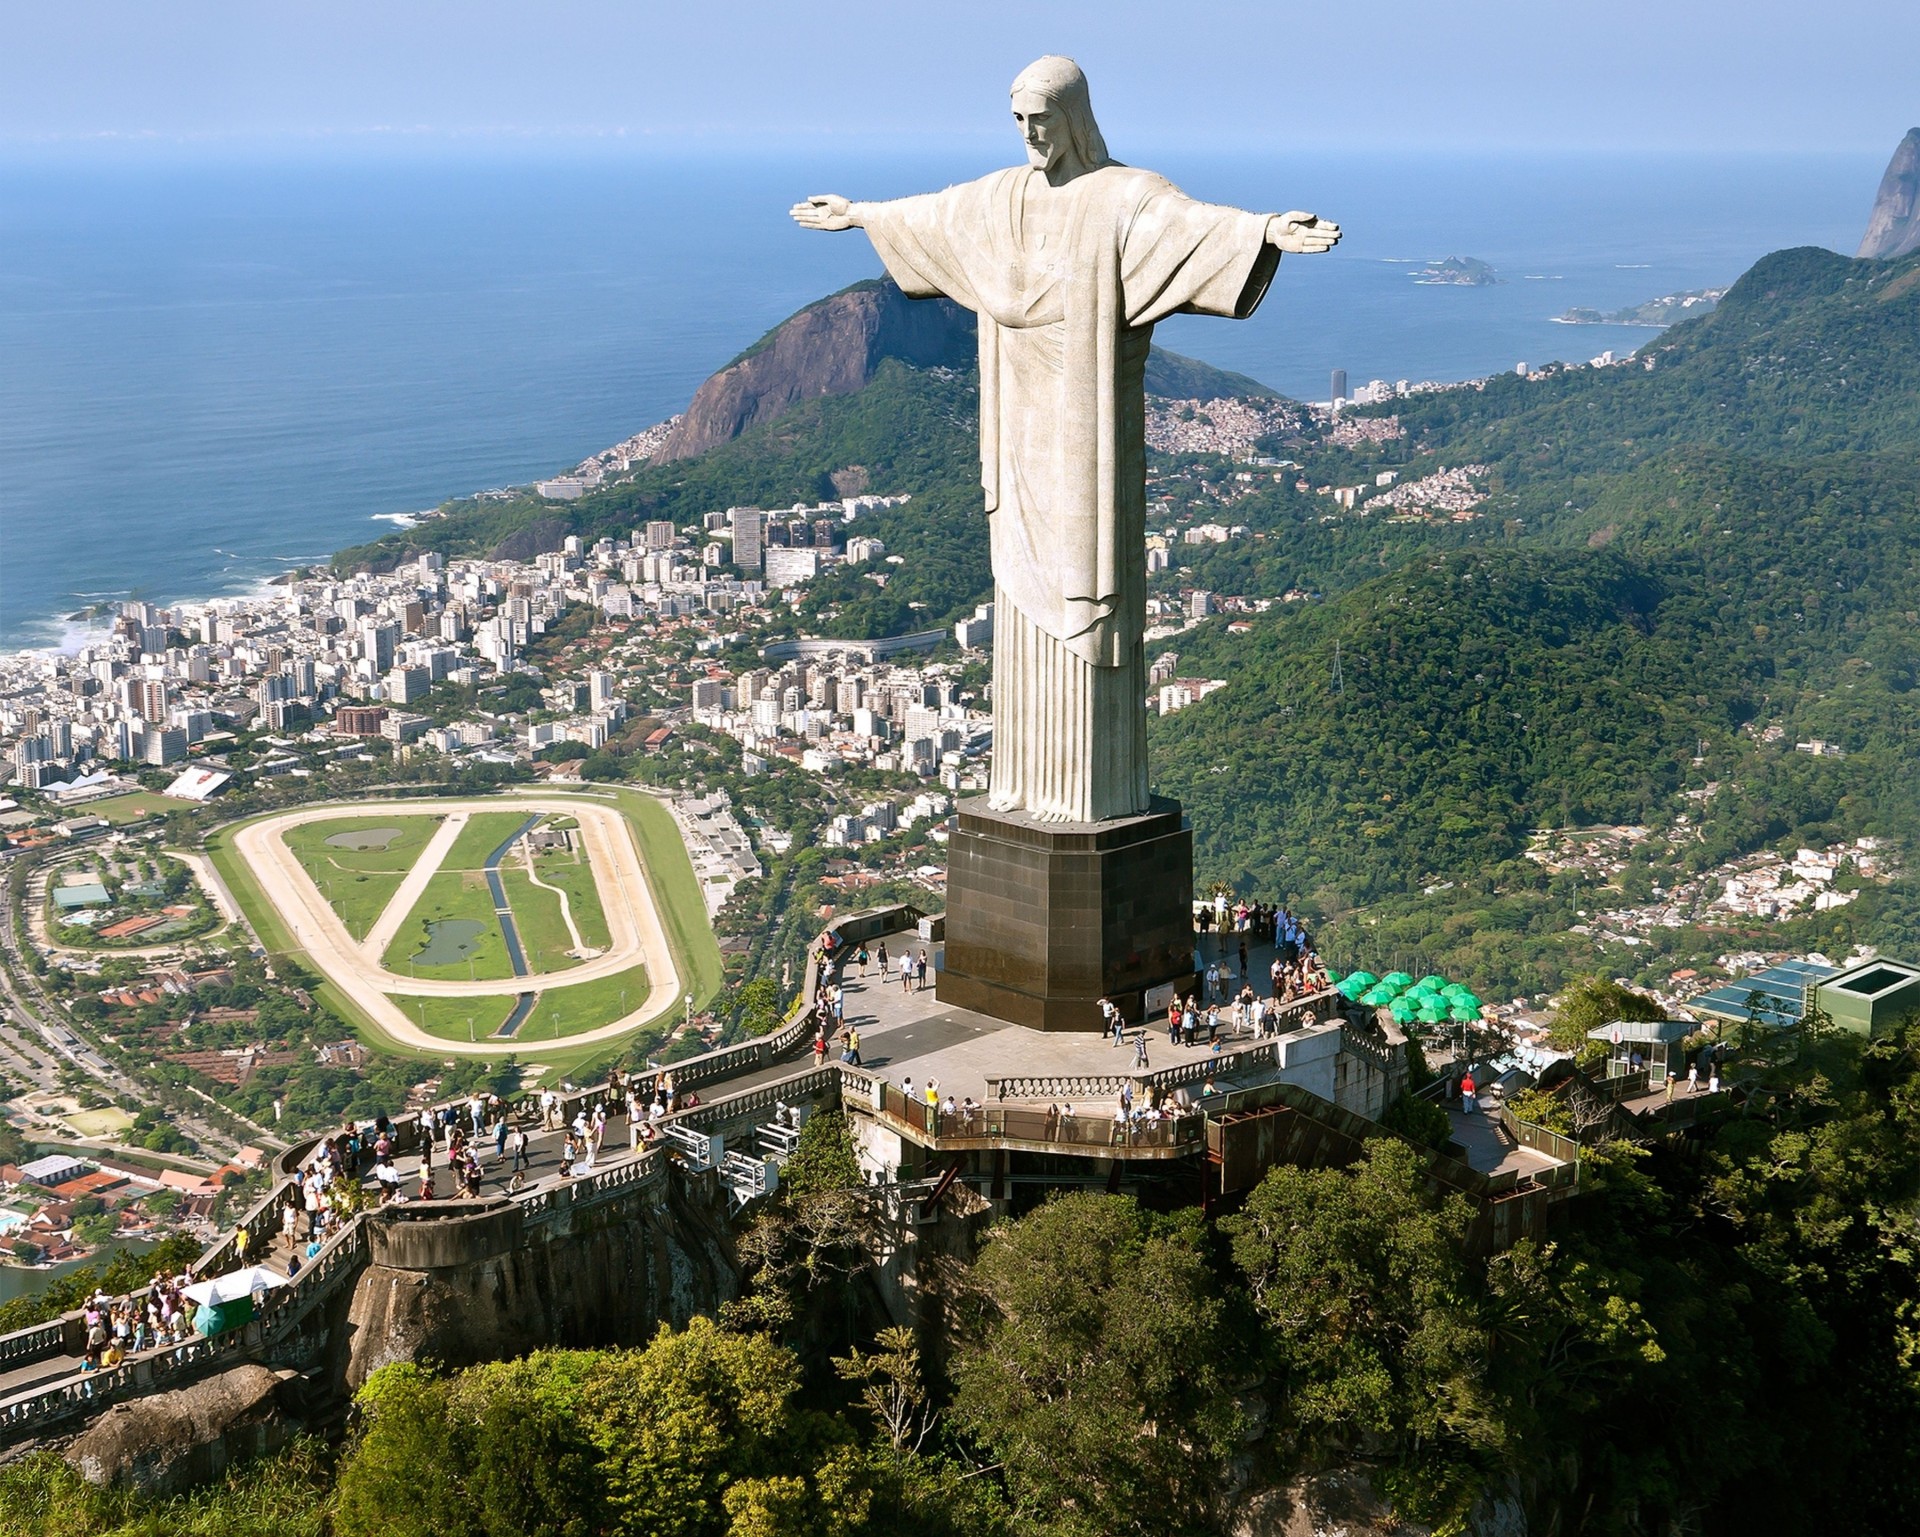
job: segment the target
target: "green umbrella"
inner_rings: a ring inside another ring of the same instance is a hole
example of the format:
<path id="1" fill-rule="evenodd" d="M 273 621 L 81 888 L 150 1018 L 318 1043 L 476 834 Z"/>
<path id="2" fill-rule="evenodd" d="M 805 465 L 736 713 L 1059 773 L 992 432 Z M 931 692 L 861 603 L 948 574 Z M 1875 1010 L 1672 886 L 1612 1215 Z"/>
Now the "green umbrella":
<path id="1" fill-rule="evenodd" d="M 1448 995 L 1454 1005 L 1479 1009 L 1482 1005 L 1482 1000 L 1469 990 L 1463 988 L 1456 993 Z"/>
<path id="2" fill-rule="evenodd" d="M 1356 980 L 1360 982 L 1363 988 L 1375 985 L 1380 979 L 1373 974 L 1363 969 L 1350 974 L 1349 980 Z"/>
<path id="3" fill-rule="evenodd" d="M 1361 993 L 1359 1001 L 1369 1006 L 1376 1007 L 1384 1006 L 1390 1003 L 1395 995 L 1377 985 Z"/>
<path id="4" fill-rule="evenodd" d="M 1448 978 L 1435 974 L 1430 974 L 1421 978 L 1415 986 L 1420 990 L 1429 991 L 1444 991 L 1448 983 Z"/>
<path id="5" fill-rule="evenodd" d="M 1403 991 L 1413 985 L 1414 979 L 1408 974 L 1402 971 L 1393 971 L 1381 979 L 1385 983 L 1390 984 Z"/>
<path id="6" fill-rule="evenodd" d="M 1460 1004 L 1455 1004 L 1449 1011 L 1449 1016 L 1452 1021 L 1462 1023 L 1478 1021 L 1482 1016 L 1479 1007 Z"/>
<path id="7" fill-rule="evenodd" d="M 1437 1007 L 1423 1007 L 1418 1012 L 1417 1017 L 1421 1023 L 1432 1024 L 1437 1024 L 1445 1022 L 1447 1018 L 1446 1012 Z"/>
<path id="8" fill-rule="evenodd" d="M 1363 986 L 1355 977 L 1350 977 L 1338 985 L 1337 991 L 1344 997 L 1350 1001 L 1357 1000 L 1364 990 Z"/>

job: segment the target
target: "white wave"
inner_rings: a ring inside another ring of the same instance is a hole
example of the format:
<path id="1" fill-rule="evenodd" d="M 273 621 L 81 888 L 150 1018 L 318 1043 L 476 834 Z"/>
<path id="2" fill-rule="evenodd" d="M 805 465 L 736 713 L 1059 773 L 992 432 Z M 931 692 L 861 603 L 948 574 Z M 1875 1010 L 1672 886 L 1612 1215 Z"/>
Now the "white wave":
<path id="1" fill-rule="evenodd" d="M 401 512 L 403 513 L 387 513 L 371 515 L 371 520 L 389 522 L 401 529 L 410 529 L 419 523 L 422 514 Z"/>

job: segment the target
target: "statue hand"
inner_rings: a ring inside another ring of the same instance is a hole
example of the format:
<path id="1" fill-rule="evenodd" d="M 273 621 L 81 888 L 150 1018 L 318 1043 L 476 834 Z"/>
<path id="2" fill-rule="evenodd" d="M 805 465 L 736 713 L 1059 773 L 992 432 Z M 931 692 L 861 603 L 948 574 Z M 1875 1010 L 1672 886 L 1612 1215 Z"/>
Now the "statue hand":
<path id="1" fill-rule="evenodd" d="M 1342 233 L 1338 225 L 1303 211 L 1292 211 L 1271 217 L 1268 227 L 1268 242 L 1284 252 L 1300 254 L 1318 254 L 1326 252 L 1340 241 Z"/>
<path id="2" fill-rule="evenodd" d="M 804 228 L 832 231 L 839 231 L 854 227 L 856 223 L 851 211 L 852 205 L 846 198 L 836 195 L 817 195 L 793 206 L 790 211 L 793 220 Z"/>

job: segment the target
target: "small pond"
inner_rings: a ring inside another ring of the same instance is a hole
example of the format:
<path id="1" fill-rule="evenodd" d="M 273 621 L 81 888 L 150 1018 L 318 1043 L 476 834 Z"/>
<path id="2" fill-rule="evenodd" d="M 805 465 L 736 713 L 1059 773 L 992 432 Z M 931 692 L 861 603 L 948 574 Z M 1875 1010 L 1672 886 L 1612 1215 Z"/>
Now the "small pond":
<path id="1" fill-rule="evenodd" d="M 396 827 L 380 827 L 349 830 L 329 836 L 324 840 L 327 846 L 357 851 L 376 850 L 385 850 L 397 839 L 403 835 L 403 829 Z"/>
<path id="2" fill-rule="evenodd" d="M 410 959 L 419 964 L 434 966 L 458 964 L 477 952 L 485 935 L 491 930 L 489 925 L 470 919 L 447 919 L 427 924 L 428 944 Z"/>

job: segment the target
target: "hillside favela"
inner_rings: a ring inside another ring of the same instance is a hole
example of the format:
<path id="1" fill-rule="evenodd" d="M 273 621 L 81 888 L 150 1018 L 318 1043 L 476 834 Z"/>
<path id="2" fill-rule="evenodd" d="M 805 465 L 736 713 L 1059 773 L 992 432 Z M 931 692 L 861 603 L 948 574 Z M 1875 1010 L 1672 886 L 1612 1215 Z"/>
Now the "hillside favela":
<path id="1" fill-rule="evenodd" d="M 1831 26 L 1732 8 L 1513 21 L 1389 2 L 1370 20 L 1065 3 L 944 21 L 845 3 L 696 17 L 621 6 L 373 7 L 214 8 L 176 18 L 94 3 L 26 19 L 0 75 L 0 777 L 0 1537 L 883 1537 L 1691 1537 L 1920 1531 L 1920 143 L 1916 16 L 1863 2 Z"/>

